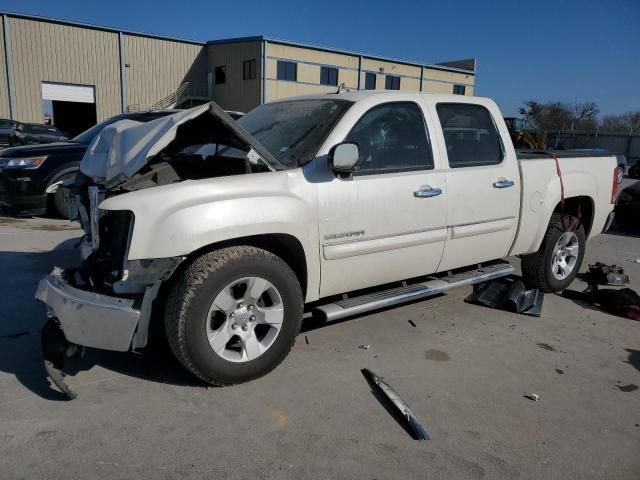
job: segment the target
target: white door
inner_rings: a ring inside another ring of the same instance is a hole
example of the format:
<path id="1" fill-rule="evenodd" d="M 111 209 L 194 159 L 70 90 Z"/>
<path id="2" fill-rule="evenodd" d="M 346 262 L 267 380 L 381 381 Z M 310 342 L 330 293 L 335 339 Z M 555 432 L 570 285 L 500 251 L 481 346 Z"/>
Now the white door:
<path id="1" fill-rule="evenodd" d="M 514 150 L 504 146 L 491 112 L 484 105 L 464 103 L 437 103 L 434 108 L 441 124 L 449 168 L 446 172 L 446 182 L 449 196 L 447 222 L 449 231 L 444 253 L 439 269 L 441 271 L 504 257 L 509 251 L 517 228 L 520 197 L 519 172 Z M 509 138 L 505 128 L 502 134 Z M 494 116 L 500 112 L 495 109 Z"/>
<path id="2" fill-rule="evenodd" d="M 345 140 L 359 144 L 359 172 L 344 178 L 337 176 L 330 181 L 319 184 L 320 203 L 321 297 L 435 272 L 442 256 L 446 234 L 447 191 L 444 172 L 434 164 L 432 151 L 427 134 L 422 108 L 415 102 L 402 101 L 380 104 L 370 109 L 358 119 Z"/>
<path id="3" fill-rule="evenodd" d="M 73 102 L 88 103 L 95 103 L 95 91 L 93 86 L 76 85 L 55 83 L 46 82 L 42 82 L 42 100 L 49 100 Z"/>

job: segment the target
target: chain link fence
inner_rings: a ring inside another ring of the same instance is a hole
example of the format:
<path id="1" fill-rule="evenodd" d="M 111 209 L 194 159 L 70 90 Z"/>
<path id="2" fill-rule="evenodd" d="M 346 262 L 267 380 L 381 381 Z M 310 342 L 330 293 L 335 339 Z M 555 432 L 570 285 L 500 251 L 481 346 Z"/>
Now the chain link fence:
<path id="1" fill-rule="evenodd" d="M 630 165 L 640 161 L 640 134 L 599 133 L 595 132 L 565 131 L 551 131 L 547 133 L 546 142 L 549 148 L 565 150 L 572 149 L 586 149 L 599 148 L 625 155 Z"/>

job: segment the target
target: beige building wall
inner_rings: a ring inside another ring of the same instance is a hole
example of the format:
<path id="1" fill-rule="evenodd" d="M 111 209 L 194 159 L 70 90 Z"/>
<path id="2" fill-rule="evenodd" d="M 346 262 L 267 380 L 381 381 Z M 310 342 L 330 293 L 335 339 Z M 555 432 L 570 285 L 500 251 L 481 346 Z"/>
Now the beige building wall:
<path id="1" fill-rule="evenodd" d="M 97 119 L 99 121 L 121 112 L 118 41 L 118 35 L 114 33 L 91 29 L 19 18 L 9 17 L 9 26 L 13 65 L 13 79 L 17 120 L 28 122 L 43 122 L 41 87 L 43 81 L 95 86 Z"/>
<path id="2" fill-rule="evenodd" d="M 344 83 L 347 88 L 357 89 L 359 60 L 359 56 L 324 51 L 275 43 L 267 43 L 267 54 L 266 83 L 267 101 L 271 101 L 294 96 L 335 91 L 337 87 L 330 85 L 320 85 L 321 66 L 338 68 L 338 84 Z M 291 61 L 297 63 L 297 82 L 277 80 L 277 60 Z"/>
<path id="3" fill-rule="evenodd" d="M 212 44 L 208 44 L 208 70 L 211 76 L 213 98 L 223 109 L 247 112 L 260 104 L 262 93 L 262 41 L 257 40 L 244 42 Z M 243 80 L 243 65 L 246 60 L 256 60 L 256 79 Z M 215 84 L 215 69 L 219 66 L 225 66 L 226 80 L 224 84 Z"/>
<path id="4" fill-rule="evenodd" d="M 125 64 L 130 66 L 125 68 L 127 99 L 127 105 L 150 105 L 175 92 L 180 85 L 187 81 L 199 88 L 201 92 L 206 92 L 207 55 L 205 46 L 196 44 L 125 34 L 124 39 Z"/>
<path id="5" fill-rule="evenodd" d="M 9 118 L 10 116 L 9 100 L 5 56 L 4 43 L 3 39 L 4 33 L 4 28 L 1 16 L 0 19 L 0 118 Z"/>

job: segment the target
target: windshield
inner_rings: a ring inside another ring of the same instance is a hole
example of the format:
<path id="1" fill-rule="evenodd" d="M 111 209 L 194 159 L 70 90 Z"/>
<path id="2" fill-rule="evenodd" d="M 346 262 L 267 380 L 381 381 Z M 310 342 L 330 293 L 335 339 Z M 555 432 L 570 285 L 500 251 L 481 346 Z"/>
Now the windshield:
<path id="1" fill-rule="evenodd" d="M 81 133 L 79 135 L 72 139 L 72 142 L 81 143 L 79 144 L 89 145 L 96 135 L 105 127 L 115 122 L 126 118 L 130 118 L 132 116 L 125 114 L 121 114 L 110 118 L 101 123 L 100 123 Z"/>
<path id="2" fill-rule="evenodd" d="M 293 168 L 304 164 L 310 161 L 335 124 L 352 104 L 350 101 L 330 99 L 307 99 L 278 102 L 259 106 L 238 120 L 238 123 L 260 142 L 277 160 L 287 168 Z"/>

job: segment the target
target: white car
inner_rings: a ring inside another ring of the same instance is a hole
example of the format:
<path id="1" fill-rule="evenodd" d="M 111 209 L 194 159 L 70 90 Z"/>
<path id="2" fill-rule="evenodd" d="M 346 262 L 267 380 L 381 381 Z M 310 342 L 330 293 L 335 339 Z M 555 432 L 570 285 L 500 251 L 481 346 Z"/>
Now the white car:
<path id="1" fill-rule="evenodd" d="M 587 239 L 601 233 L 611 221 L 618 176 L 616 157 L 605 153 L 540 152 L 516 153 L 497 104 L 485 98 L 416 93 L 367 91 L 299 97 L 261 105 L 236 122 L 213 103 L 144 124 L 124 120 L 104 129 L 87 151 L 76 186 L 80 217 L 87 234 L 83 248 L 86 259 L 80 269 L 56 270 L 41 281 L 36 297 L 48 305 L 54 329 L 64 335 L 65 346 L 85 346 L 120 351 L 135 350 L 146 346 L 150 321 L 163 321 L 171 349 L 186 368 L 208 384 L 234 385 L 264 375 L 285 359 L 300 329 L 305 303 L 329 321 L 507 275 L 515 268 L 500 258 L 520 254 L 525 282 L 549 292 L 562 290 L 574 279 L 583 259 Z M 205 156 L 192 146 L 215 145 Z"/>

